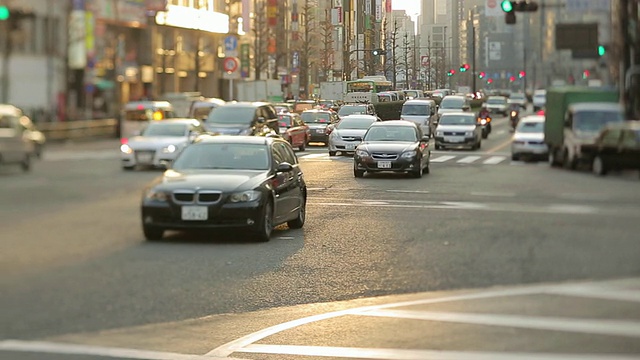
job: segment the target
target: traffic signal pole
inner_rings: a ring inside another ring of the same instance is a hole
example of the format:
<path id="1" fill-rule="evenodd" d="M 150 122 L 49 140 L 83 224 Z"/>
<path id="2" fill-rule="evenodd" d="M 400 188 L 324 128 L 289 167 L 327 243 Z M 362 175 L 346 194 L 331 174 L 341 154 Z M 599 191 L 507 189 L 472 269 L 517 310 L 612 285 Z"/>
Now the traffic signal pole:
<path id="1" fill-rule="evenodd" d="M 472 29 L 472 91 L 475 97 L 475 95 L 477 91 L 476 85 L 477 87 L 476 79 L 477 81 L 476 66 L 476 41 L 475 26 L 473 16 L 472 19 L 471 25 Z"/>

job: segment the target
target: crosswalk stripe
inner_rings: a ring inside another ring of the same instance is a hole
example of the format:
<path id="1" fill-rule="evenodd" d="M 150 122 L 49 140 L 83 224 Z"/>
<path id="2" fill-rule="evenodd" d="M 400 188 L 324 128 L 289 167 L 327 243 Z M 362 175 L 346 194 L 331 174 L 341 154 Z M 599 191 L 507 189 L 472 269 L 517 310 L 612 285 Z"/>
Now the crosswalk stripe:
<path id="1" fill-rule="evenodd" d="M 445 162 L 449 160 L 454 159 L 456 156 L 445 155 L 430 159 L 430 162 L 438 163 Z"/>
<path id="2" fill-rule="evenodd" d="M 308 158 L 306 159 L 315 158 L 319 158 L 328 157 L 330 156 L 326 153 L 319 153 L 315 154 L 308 154 L 300 157 L 303 158 Z"/>
<path id="3" fill-rule="evenodd" d="M 463 163 L 467 164 L 472 163 L 481 158 L 480 156 L 467 156 L 457 161 L 457 163 Z"/>
<path id="4" fill-rule="evenodd" d="M 499 163 L 505 160 L 507 158 L 503 156 L 492 156 L 484 161 L 483 164 L 487 164 L 494 165 Z"/>

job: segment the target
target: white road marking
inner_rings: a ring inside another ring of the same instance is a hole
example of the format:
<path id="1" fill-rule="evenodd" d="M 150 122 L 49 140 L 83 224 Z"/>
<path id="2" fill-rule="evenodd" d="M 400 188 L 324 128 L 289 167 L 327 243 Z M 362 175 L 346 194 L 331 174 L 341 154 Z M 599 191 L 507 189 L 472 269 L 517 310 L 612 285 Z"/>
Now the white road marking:
<path id="1" fill-rule="evenodd" d="M 502 156 L 493 156 L 483 161 L 483 164 L 495 165 L 500 163 L 506 159 L 506 157 Z"/>
<path id="2" fill-rule="evenodd" d="M 430 193 L 429 191 L 411 190 L 386 190 L 386 192 L 399 193 L 413 193 L 426 194 Z"/>
<path id="3" fill-rule="evenodd" d="M 440 163 L 448 161 L 455 158 L 456 156 L 447 155 L 443 155 L 435 158 L 430 159 L 430 162 L 436 163 Z"/>
<path id="4" fill-rule="evenodd" d="M 640 337 L 640 322 L 590 319 L 579 319 L 564 317 L 540 317 L 515 315 L 460 313 L 423 311 L 396 310 L 375 310 L 362 313 L 359 315 L 408 319 L 483 325 L 555 331 L 629 337 Z"/>
<path id="5" fill-rule="evenodd" d="M 380 348 L 363 348 L 316 346 L 280 345 L 253 344 L 237 351 L 245 353 L 280 354 L 292 355 L 334 357 L 339 358 L 367 359 L 406 360 L 468 360 L 472 359 L 477 360 L 595 360 L 603 359 L 602 355 L 555 353 L 480 352 L 425 350 L 392 349 Z M 606 359 L 615 360 L 638 360 L 637 356 L 611 355 L 606 353 Z"/>
<path id="6" fill-rule="evenodd" d="M 591 206 L 582 205 L 564 204 L 554 204 L 549 206 L 549 211 L 558 213 L 577 214 L 592 214 L 597 212 L 597 209 Z"/>
<path id="7" fill-rule="evenodd" d="M 94 346 L 32 341 L 4 340 L 0 342 L 0 351 L 29 352 L 74 355 L 86 355 L 119 358 L 134 359 L 157 360 L 210 360 L 221 359 L 208 356 L 204 356 L 174 353 L 121 348 L 115 348 Z M 231 358 L 224 358 L 228 360 Z"/>
<path id="8" fill-rule="evenodd" d="M 467 156 L 457 161 L 457 163 L 462 163 L 467 164 L 472 163 L 481 158 L 480 156 Z"/>
<path id="9" fill-rule="evenodd" d="M 301 156 L 300 157 L 300 158 L 307 159 L 326 158 L 329 158 L 329 155 L 326 153 L 318 153 L 314 154 L 309 154 Z"/>
<path id="10" fill-rule="evenodd" d="M 490 192 L 471 192 L 470 195 L 474 196 L 478 196 L 497 197 L 514 197 L 518 195 L 515 193 L 508 193 Z"/>
<path id="11" fill-rule="evenodd" d="M 378 201 L 364 201 L 363 204 L 368 205 L 386 205 L 390 204 L 388 202 Z"/>

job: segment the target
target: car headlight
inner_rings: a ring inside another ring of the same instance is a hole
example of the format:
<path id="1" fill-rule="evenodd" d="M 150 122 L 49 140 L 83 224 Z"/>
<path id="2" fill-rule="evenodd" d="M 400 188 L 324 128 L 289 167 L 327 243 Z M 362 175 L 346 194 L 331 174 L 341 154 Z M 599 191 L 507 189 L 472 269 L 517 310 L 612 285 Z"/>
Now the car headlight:
<path id="1" fill-rule="evenodd" d="M 336 139 L 340 138 L 340 136 L 338 132 L 334 130 L 334 131 L 331 132 L 330 135 L 332 138 Z"/>
<path id="2" fill-rule="evenodd" d="M 145 194 L 145 200 L 147 200 L 165 202 L 167 201 L 168 197 L 166 192 L 154 189 L 149 189 Z"/>
<path id="3" fill-rule="evenodd" d="M 355 154 L 360 157 L 368 157 L 369 155 L 369 153 L 367 151 L 363 150 L 356 150 Z"/>
<path id="4" fill-rule="evenodd" d="M 468 137 L 470 137 L 474 135 L 474 133 L 472 132 L 465 132 L 465 136 Z"/>
<path id="5" fill-rule="evenodd" d="M 439 137 L 444 135 L 443 131 L 436 131 L 436 136 L 440 136 Z"/>
<path id="6" fill-rule="evenodd" d="M 231 194 L 230 199 L 229 197 L 230 202 L 234 203 L 243 202 L 249 202 L 259 200 L 261 196 L 260 192 L 255 190 L 251 190 L 249 191 L 239 192 Z"/>
<path id="7" fill-rule="evenodd" d="M 162 153 L 174 153 L 177 149 L 177 147 L 176 146 L 171 144 L 167 146 L 162 149 Z"/>
<path id="8" fill-rule="evenodd" d="M 122 144 L 120 147 L 120 151 L 123 153 L 127 154 L 131 154 L 133 153 L 133 149 L 128 145 L 126 144 Z"/>
<path id="9" fill-rule="evenodd" d="M 416 151 L 406 151 L 408 152 L 404 152 L 401 156 L 402 158 L 409 159 L 415 157 L 417 153 Z"/>
<path id="10" fill-rule="evenodd" d="M 252 129 L 251 128 L 247 128 L 242 130 L 239 132 L 239 135 L 250 135 L 252 133 Z"/>
<path id="11" fill-rule="evenodd" d="M 480 121 L 481 126 L 482 125 L 485 125 L 487 122 L 488 121 L 484 118 L 483 117 Z"/>

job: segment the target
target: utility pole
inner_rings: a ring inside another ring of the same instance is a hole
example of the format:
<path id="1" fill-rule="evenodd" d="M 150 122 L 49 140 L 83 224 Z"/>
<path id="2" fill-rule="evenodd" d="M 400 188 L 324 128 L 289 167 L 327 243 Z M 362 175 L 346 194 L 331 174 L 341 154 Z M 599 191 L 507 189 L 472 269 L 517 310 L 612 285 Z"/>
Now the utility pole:
<path id="1" fill-rule="evenodd" d="M 473 94 L 476 94 L 477 90 L 477 85 L 476 81 L 477 77 L 476 72 L 476 42 L 475 25 L 474 20 L 472 15 L 471 25 L 472 29 L 472 88 Z"/>

